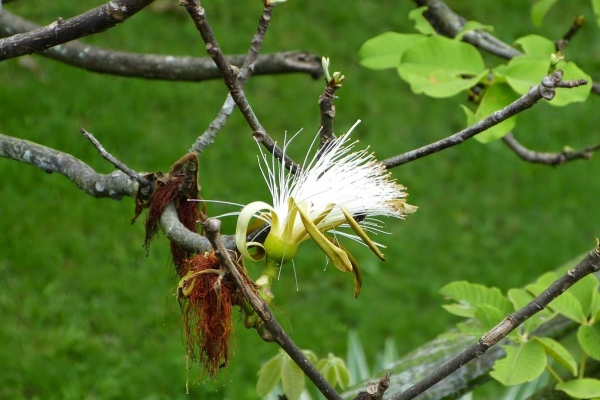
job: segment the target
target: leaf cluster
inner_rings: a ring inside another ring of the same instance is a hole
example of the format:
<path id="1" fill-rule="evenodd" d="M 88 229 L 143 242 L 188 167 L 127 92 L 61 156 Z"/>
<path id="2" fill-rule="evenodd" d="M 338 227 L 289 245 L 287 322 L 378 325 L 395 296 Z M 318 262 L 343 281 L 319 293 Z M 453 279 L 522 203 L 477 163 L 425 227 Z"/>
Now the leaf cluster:
<path id="1" fill-rule="evenodd" d="M 466 126 L 470 126 L 508 105 L 526 93 L 554 68 L 563 57 L 551 40 L 538 35 L 527 35 L 516 40 L 514 44 L 522 50 L 523 54 L 513 58 L 507 62 L 492 66 L 488 66 L 475 46 L 461 40 L 466 33 L 475 30 L 489 30 L 493 28 L 474 21 L 468 21 L 460 32 L 452 39 L 438 35 L 422 14 L 428 7 L 421 7 L 411 12 L 408 17 L 415 21 L 415 28 L 419 33 L 405 33 L 387 32 L 370 39 L 364 43 L 359 52 L 361 63 L 365 67 L 378 70 L 382 69 L 395 68 L 401 79 L 408 83 L 415 94 L 423 94 L 435 98 L 448 98 L 465 91 L 469 93 L 469 102 L 476 104 L 475 111 L 465 104 L 461 105 L 467 117 Z M 591 91 L 590 84 L 566 91 L 559 91 L 549 104 L 560 107 L 573 103 L 586 101 Z M 516 115 L 474 137 L 484 144 L 498 139 L 514 129 L 516 122 Z M 591 82 L 590 76 L 583 72 L 573 61 L 564 61 L 560 65 L 566 79 L 576 78 L 584 78 Z"/>
<path id="2" fill-rule="evenodd" d="M 508 335 L 503 347 L 507 355 L 495 363 L 490 375 L 505 386 L 519 385 L 537 379 L 546 369 L 557 381 L 556 388 L 575 398 L 600 398 L 600 380 L 585 377 L 585 365 L 587 357 L 600 361 L 600 329 L 597 322 L 600 317 L 600 307 L 599 280 L 593 275 L 588 275 L 550 303 L 548 307 L 535 315 Z M 499 289 L 463 281 L 453 282 L 441 288 L 441 293 L 454 302 L 442 306 L 450 313 L 470 319 L 469 323 L 458 324 L 460 334 L 481 335 L 498 324 L 505 316 L 524 307 L 560 276 L 557 272 L 549 272 L 539 277 L 535 282 L 523 288 L 511 288 L 505 296 Z M 546 322 L 559 315 L 567 318 L 578 324 L 577 333 L 577 342 L 580 348 L 570 350 L 558 341 L 550 338 L 537 336 L 536 329 Z M 555 372 L 549 360 L 552 360 L 561 367 L 570 379 L 564 380 L 559 373 Z M 578 362 L 573 354 L 585 354 Z"/>

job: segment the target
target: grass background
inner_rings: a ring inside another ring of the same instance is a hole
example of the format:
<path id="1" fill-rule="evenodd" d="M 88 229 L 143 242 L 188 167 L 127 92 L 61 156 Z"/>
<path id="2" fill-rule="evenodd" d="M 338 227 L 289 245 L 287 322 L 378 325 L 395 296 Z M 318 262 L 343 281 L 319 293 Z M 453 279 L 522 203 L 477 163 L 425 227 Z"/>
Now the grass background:
<path id="1" fill-rule="evenodd" d="M 364 270 L 364 286 L 358 301 L 352 297 L 352 277 L 329 267 L 324 273 L 324 257 L 315 247 L 304 243 L 296 261 L 299 291 L 289 267 L 275 286 L 275 310 L 282 324 L 301 348 L 310 348 L 323 358 L 329 351 L 344 356 L 348 330 L 357 329 L 371 363 L 387 337 L 393 338 L 401 354 L 427 341 L 457 321 L 440 307 L 443 300 L 437 291 L 448 282 L 464 279 L 505 289 L 525 285 L 536 276 L 591 248 L 598 233 L 600 184 L 597 160 L 575 162 L 556 168 L 523 163 L 499 141 L 485 146 L 470 140 L 464 144 L 393 170 L 393 176 L 409 188 L 409 201 L 421 209 L 405 221 L 390 221 L 388 228 L 394 235 L 377 238 L 388 246 L 386 263 L 380 263 L 368 250 L 350 246 Z M 134 201 L 94 200 L 78 190 L 68 180 L 4 158 L 0 162 L 0 313 L 0 398 L 83 399 L 185 399 L 184 347 L 178 324 L 180 310 L 172 295 L 176 281 L 164 236 L 158 236 L 146 258 L 142 223 L 130 226 Z M 77 131 L 81 125 L 94 134 L 111 153 L 138 171 L 167 170 L 190 146 L 219 110 L 227 90 L 220 81 L 193 83 L 147 81 L 90 73 L 35 56 L 36 70 L 26 69 L 17 58 L 0 63 L 0 132 L 39 143 L 75 155 L 102 173 L 113 169 Z M 458 105 L 465 96 L 439 101 L 412 94 L 393 70 L 373 71 L 360 67 L 357 52 L 364 41 L 385 31 L 413 31 L 406 15 L 413 3 L 392 1 L 296 0 L 277 6 L 264 46 L 265 52 L 302 49 L 329 56 L 334 70 L 341 70 L 348 77 L 337 101 L 336 132 L 344 132 L 359 118 L 363 121 L 353 134 L 382 159 L 450 135 L 464 127 L 465 118 Z M 495 34 L 507 42 L 533 32 L 555 39 L 566 32 L 573 16 L 585 14 L 590 22 L 569 47 L 566 55 L 597 79 L 600 60 L 598 33 L 588 1 L 552 10 L 541 29 L 530 24 L 528 3 L 515 0 L 472 4 L 450 0 L 449 4 L 465 17 L 495 26 Z M 244 119 L 236 111 L 212 147 L 200 158 L 203 197 L 242 203 L 270 198 L 256 165 L 256 149 Z M 295 143 L 292 156 L 300 158 L 319 126 L 317 100 L 324 83 L 299 75 L 253 78 L 247 85 L 247 96 L 266 129 L 281 142 L 285 131 L 306 130 Z M 176 13 L 160 14 L 145 10 L 120 26 L 84 40 L 88 43 L 122 50 L 204 56 L 203 45 L 189 18 Z M 600 141 L 600 101 L 594 96 L 585 103 L 557 109 L 543 103 L 521 115 L 515 133 L 524 144 L 541 151 L 560 151 L 566 144 L 576 148 Z M 203 381 L 191 387 L 192 399 L 253 399 L 257 369 L 278 350 L 238 324 L 236 332 L 236 352 L 228 369 L 218 381 Z M 261 1 L 228 2 L 222 0 L 206 2 L 207 14 L 222 48 L 228 53 L 245 53 L 261 9 Z M 41 24 L 78 14 L 98 4 L 91 1 L 63 2 L 13 2 L 4 8 Z M 232 208 L 210 205 L 209 212 L 216 216 Z M 224 233 L 233 233 L 235 220 L 224 221 Z M 195 366 L 189 371 L 192 380 L 199 374 Z M 501 61 L 487 56 L 490 66 Z"/>

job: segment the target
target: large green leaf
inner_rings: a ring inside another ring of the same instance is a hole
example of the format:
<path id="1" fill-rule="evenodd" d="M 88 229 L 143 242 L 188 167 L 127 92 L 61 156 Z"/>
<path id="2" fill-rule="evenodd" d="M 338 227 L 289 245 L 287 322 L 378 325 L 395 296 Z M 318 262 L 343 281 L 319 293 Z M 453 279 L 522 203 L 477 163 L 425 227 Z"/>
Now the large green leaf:
<path id="1" fill-rule="evenodd" d="M 429 96 L 439 98 L 450 97 L 473 86 L 486 75 L 487 71 L 482 58 L 478 51 L 472 45 L 439 36 L 433 36 L 415 43 L 402 54 L 398 71 L 401 78 L 408 82 L 415 93 L 423 93 Z"/>
<path id="2" fill-rule="evenodd" d="M 490 375 L 504 385 L 507 386 L 515 385 L 531 381 L 535 379 L 542 374 L 546 366 L 547 358 L 543 346 L 537 341 L 529 341 L 516 346 L 505 346 L 506 353 L 506 357 L 496 361 Z"/>
<path id="3" fill-rule="evenodd" d="M 275 356 L 265 363 L 258 373 L 258 379 L 256 389 L 258 396 L 263 397 L 267 396 L 275 387 L 281 376 L 283 361 L 287 356 L 280 351 Z"/>
<path id="4" fill-rule="evenodd" d="M 600 360 L 600 328 L 596 325 L 581 325 L 578 330 L 577 334 L 577 338 L 581 346 L 586 353 L 592 358 L 596 360 Z"/>
<path id="5" fill-rule="evenodd" d="M 599 282 L 595 275 L 591 274 L 585 277 L 573 285 L 569 290 L 579 301 L 582 306 L 582 310 L 584 315 L 589 316 L 592 311 L 592 307 L 595 301 L 595 297 L 597 296 L 598 292 L 598 288 Z"/>
<path id="6" fill-rule="evenodd" d="M 453 314 L 474 319 L 478 306 L 486 305 L 496 308 L 504 315 L 509 314 L 512 310 L 511 304 L 501 292 L 498 288 L 488 288 L 479 284 L 475 284 L 464 281 L 457 281 L 446 285 L 439 291 L 442 295 L 451 299 L 457 302 L 457 304 L 445 305 L 443 307 Z"/>
<path id="7" fill-rule="evenodd" d="M 506 316 L 503 312 L 496 308 L 490 305 L 484 304 L 476 307 L 475 316 L 481 323 L 483 328 L 488 330 L 492 328 L 502 321 Z"/>
<path id="8" fill-rule="evenodd" d="M 463 105 L 463 109 L 467 115 L 467 125 L 470 126 L 487 117 L 494 112 L 503 108 L 518 98 L 514 91 L 506 83 L 498 83 L 488 86 L 479 105 L 476 112 L 474 114 Z M 475 139 L 482 143 L 487 143 L 493 141 L 502 137 L 514 128 L 516 121 L 516 115 L 475 136 Z"/>
<path id="9" fill-rule="evenodd" d="M 541 337 L 534 337 L 533 340 L 539 341 L 542 345 L 547 354 L 557 361 L 561 365 L 574 376 L 578 375 L 577 374 L 577 364 L 575 360 L 569 351 L 562 345 L 558 342 L 553 339 L 549 338 Z"/>
<path id="10" fill-rule="evenodd" d="M 504 69 L 504 75 L 511 87 L 519 94 L 524 94 L 528 92 L 531 87 L 540 84 L 543 78 L 547 74 L 550 62 L 550 60 L 544 60 L 527 57 L 517 57 L 509 62 L 508 68 Z M 563 106 L 575 102 L 582 102 L 586 100 L 591 90 L 591 83 L 571 89 L 563 88 L 556 88 L 556 96 L 548 103 L 554 106 Z M 564 80 L 575 79 L 585 79 L 591 82 L 591 77 L 578 68 L 576 64 L 572 62 L 561 62 L 558 67 L 564 71 Z"/>
<path id="11" fill-rule="evenodd" d="M 551 7 L 557 0 L 537 0 L 533 5 L 531 11 L 532 22 L 538 27 L 541 26 L 544 17 L 548 11 Z"/>
<path id="12" fill-rule="evenodd" d="M 283 391 L 288 400 L 298 400 L 305 388 L 305 379 L 303 371 L 300 368 L 294 361 L 289 358 L 285 358 L 283 362 L 281 377 Z"/>
<path id="13" fill-rule="evenodd" d="M 582 399 L 587 399 L 600 396 L 600 380 L 588 378 L 578 379 L 565 382 L 559 383 L 555 386 L 555 389 L 563 391 L 573 398 Z"/>
<path id="14" fill-rule="evenodd" d="M 413 20 L 415 24 L 415 29 L 421 33 L 427 35 L 433 35 L 437 33 L 434 28 L 424 16 L 423 14 L 428 8 L 427 6 L 423 6 L 412 10 L 408 14 L 409 20 Z"/>
<path id="15" fill-rule="evenodd" d="M 570 291 L 566 291 L 550 302 L 551 303 L 547 306 L 568 318 L 570 318 L 576 322 L 581 323 L 586 321 L 586 317 L 583 312 L 581 303 L 579 301 Z M 526 289 L 536 296 L 548 288 L 546 285 L 536 284 L 526 285 Z"/>
<path id="16" fill-rule="evenodd" d="M 549 63 L 551 55 L 556 52 L 556 48 L 554 42 L 547 38 L 537 35 L 527 35 L 516 40 L 515 44 L 519 45 L 528 58 L 537 59 Z"/>
<path id="17" fill-rule="evenodd" d="M 553 318 L 554 314 L 547 309 L 544 309 L 532 316 L 522 324 L 525 333 L 530 333 L 542 324 Z M 516 310 L 521 309 L 533 300 L 533 296 L 525 290 L 520 288 L 518 289 L 510 289 L 507 294 L 508 297 Z"/>
<path id="18" fill-rule="evenodd" d="M 427 38 L 426 36 L 419 34 L 404 34 L 392 32 L 387 32 L 366 41 L 359 50 L 360 64 L 368 68 L 375 69 L 397 68 L 400 63 L 400 57 L 406 50 L 416 43 Z"/>

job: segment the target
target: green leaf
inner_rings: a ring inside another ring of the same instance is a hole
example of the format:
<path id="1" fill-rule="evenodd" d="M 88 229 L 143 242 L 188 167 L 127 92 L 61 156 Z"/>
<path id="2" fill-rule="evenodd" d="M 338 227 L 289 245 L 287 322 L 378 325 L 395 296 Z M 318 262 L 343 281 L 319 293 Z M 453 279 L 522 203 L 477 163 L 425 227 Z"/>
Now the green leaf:
<path id="1" fill-rule="evenodd" d="M 306 350 L 301 350 L 302 352 L 305 356 L 312 364 L 316 364 L 318 360 L 318 358 L 314 352 L 310 350 L 308 350 L 304 349 Z"/>
<path id="2" fill-rule="evenodd" d="M 528 92 L 530 87 L 540 84 L 543 78 L 548 73 L 549 60 L 543 60 L 517 57 L 509 62 L 509 67 L 504 71 L 508 84 L 519 94 L 524 94 Z M 548 104 L 555 106 L 563 106 L 575 102 L 582 102 L 586 100 L 591 90 L 591 84 L 589 84 L 570 89 L 564 88 L 557 88 L 555 97 Z M 591 78 L 581 70 L 572 62 L 563 62 L 559 65 L 564 73 L 564 80 L 575 79 L 585 79 L 591 82 Z"/>
<path id="3" fill-rule="evenodd" d="M 581 304 L 577 298 L 569 291 L 566 291 L 552 301 L 547 306 L 568 318 L 573 320 L 576 322 L 581 323 L 586 321 L 586 317 L 583 313 Z M 533 284 L 527 285 L 526 289 L 537 296 L 538 294 L 547 289 L 547 285 Z"/>
<path id="4" fill-rule="evenodd" d="M 298 400 L 305 388 L 305 379 L 303 371 L 300 368 L 294 361 L 287 357 L 283 362 L 281 376 L 283 391 L 288 400 Z"/>
<path id="5" fill-rule="evenodd" d="M 584 315 L 589 316 L 592 311 L 593 304 L 598 293 L 598 288 L 599 282 L 593 273 L 583 278 L 572 286 L 569 290 L 579 301 L 582 306 L 582 310 Z"/>
<path id="6" fill-rule="evenodd" d="M 443 307 L 453 314 L 474 319 L 478 306 L 487 305 L 496 308 L 504 315 L 509 314 L 512 310 L 511 304 L 502 294 L 498 288 L 488 288 L 479 284 L 474 284 L 464 281 L 458 281 L 447 284 L 439 292 L 444 296 L 456 301 L 459 304 L 445 305 Z"/>
<path id="7" fill-rule="evenodd" d="M 580 399 L 586 399 L 600 396 L 600 380 L 588 378 L 580 379 L 573 380 L 566 382 L 558 383 L 554 389 L 563 391 L 572 397 Z"/>
<path id="8" fill-rule="evenodd" d="M 411 10 L 408 14 L 409 20 L 413 20 L 415 24 L 415 29 L 421 33 L 427 35 L 433 35 L 437 33 L 434 28 L 424 16 L 423 14 L 428 8 L 427 6 L 423 6 L 418 8 Z"/>
<path id="9" fill-rule="evenodd" d="M 503 108 L 518 98 L 510 86 L 503 83 L 489 85 L 485 92 L 477 110 L 474 114 L 469 111 L 467 114 L 467 124 L 470 126 L 489 116 L 494 112 Z M 516 122 L 516 115 L 475 136 L 475 139 L 482 143 L 487 143 L 498 139 L 502 137 L 507 133 L 513 130 Z M 463 109 L 467 112 L 467 110 L 463 105 Z"/>
<path id="10" fill-rule="evenodd" d="M 459 32 L 455 35 L 454 40 L 462 40 L 463 37 L 467 32 L 477 30 L 482 30 L 490 32 L 493 31 L 493 26 L 489 25 L 485 25 L 477 21 L 467 21 L 463 26 Z"/>
<path id="11" fill-rule="evenodd" d="M 578 375 L 577 374 L 577 363 L 569 351 L 562 345 L 558 342 L 553 339 L 544 337 L 534 337 L 533 340 L 539 341 L 542 345 L 547 354 L 557 361 L 561 365 L 574 376 Z"/>
<path id="12" fill-rule="evenodd" d="M 450 97 L 473 86 L 486 75 L 487 71 L 480 54 L 472 45 L 439 36 L 433 36 L 415 43 L 402 54 L 398 71 L 401 78 L 410 84 L 412 91 L 418 94 L 423 93 L 429 96 L 439 98 Z"/>
<path id="13" fill-rule="evenodd" d="M 360 63 L 365 67 L 372 69 L 379 69 L 396 68 L 400 63 L 400 58 L 405 51 L 416 43 L 426 39 L 426 36 L 419 34 L 404 34 L 392 32 L 387 32 L 366 41 L 359 50 Z"/>
<path id="14" fill-rule="evenodd" d="M 547 309 L 544 309 L 534 315 L 524 322 L 522 325 L 524 332 L 528 334 L 544 323 L 550 320 L 555 315 Z M 516 310 L 521 309 L 533 300 L 533 296 L 524 289 L 510 289 L 507 294 L 508 297 Z"/>
<path id="15" fill-rule="evenodd" d="M 600 360 L 600 330 L 597 325 L 581 325 L 578 330 L 577 334 L 577 338 L 581 346 L 586 353 L 592 358 L 596 360 Z"/>
<path id="16" fill-rule="evenodd" d="M 344 362 L 341 358 L 337 357 L 330 353 L 327 359 L 323 359 L 319 360 L 316 366 L 317 369 L 332 386 L 338 385 L 341 389 L 345 389 L 350 384 L 350 373 Z"/>
<path id="17" fill-rule="evenodd" d="M 476 307 L 475 313 L 475 317 L 480 321 L 484 329 L 490 329 L 495 326 L 503 320 L 507 315 L 495 307 L 485 304 Z"/>
<path id="18" fill-rule="evenodd" d="M 263 397 L 267 396 L 275 387 L 281 376 L 283 361 L 287 357 L 283 352 L 278 352 L 278 354 L 265 363 L 258 373 L 258 379 L 256 389 L 258 396 Z"/>
<path id="19" fill-rule="evenodd" d="M 542 275 L 537 278 L 536 283 L 539 284 L 543 285 L 547 287 L 549 286 L 559 278 L 559 274 L 556 272 L 552 271 L 546 273 Z"/>
<path id="20" fill-rule="evenodd" d="M 522 95 L 528 92 L 531 86 L 540 84 L 544 76 L 546 76 L 550 60 L 546 61 L 517 57 L 509 62 L 508 68 L 505 69 L 504 73 L 510 86 L 519 94 Z"/>
<path id="21" fill-rule="evenodd" d="M 520 38 L 515 41 L 515 44 L 519 45 L 528 58 L 540 60 L 549 63 L 551 54 L 556 53 L 556 48 L 554 42 L 542 36 L 532 34 Z"/>
<path id="22" fill-rule="evenodd" d="M 531 11 L 531 15 L 532 21 L 536 27 L 540 27 L 545 16 L 548 11 L 557 0 L 539 0 L 533 4 Z"/>
<path id="23" fill-rule="evenodd" d="M 596 15 L 597 23 L 600 27 L 600 0 L 592 0 L 592 5 L 595 15 Z"/>
<path id="24" fill-rule="evenodd" d="M 547 360 L 543 347 L 538 341 L 529 341 L 516 346 L 505 346 L 506 353 L 506 357 L 496 361 L 490 375 L 501 383 L 506 386 L 510 386 L 532 381 L 542 374 L 546 366 Z"/>

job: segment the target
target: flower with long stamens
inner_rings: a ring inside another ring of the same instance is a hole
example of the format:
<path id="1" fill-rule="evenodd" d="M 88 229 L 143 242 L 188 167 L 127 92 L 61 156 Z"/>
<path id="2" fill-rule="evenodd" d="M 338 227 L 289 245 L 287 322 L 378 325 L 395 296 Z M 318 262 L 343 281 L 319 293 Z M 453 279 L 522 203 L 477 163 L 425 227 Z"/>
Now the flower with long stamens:
<path id="1" fill-rule="evenodd" d="M 371 217 L 382 216 L 399 218 L 416 211 L 417 207 L 407 204 L 405 187 L 395 182 L 388 171 L 367 149 L 354 151 L 355 142 L 350 141 L 349 136 L 359 120 L 346 134 L 329 143 L 314 156 L 310 162 L 305 161 L 301 171 L 295 175 L 290 173 L 272 157 L 270 161 L 263 152 L 261 169 L 273 198 L 273 205 L 258 201 L 244 207 L 238 219 L 236 231 L 236 245 L 244 256 L 257 260 L 266 257 L 266 265 L 262 276 L 255 282 L 265 289 L 261 293 L 266 300 L 271 298 L 270 287 L 279 270 L 280 266 L 294 257 L 300 243 L 310 238 L 314 240 L 337 268 L 345 272 L 353 272 L 355 279 L 355 296 L 359 293 L 361 281 L 360 271 L 353 257 L 339 242 L 336 236 L 327 235 L 327 231 L 334 231 L 341 235 L 363 242 L 383 260 L 383 254 L 378 250 L 379 245 L 371 241 L 365 231 L 379 231 L 380 225 L 372 221 Z M 262 227 L 269 230 L 264 244 L 246 241 L 246 234 Z M 350 227 L 356 235 L 348 234 L 338 231 L 339 227 Z M 284 155 L 289 143 L 285 143 L 283 150 Z M 254 217 L 254 223 L 249 224 Z"/>

